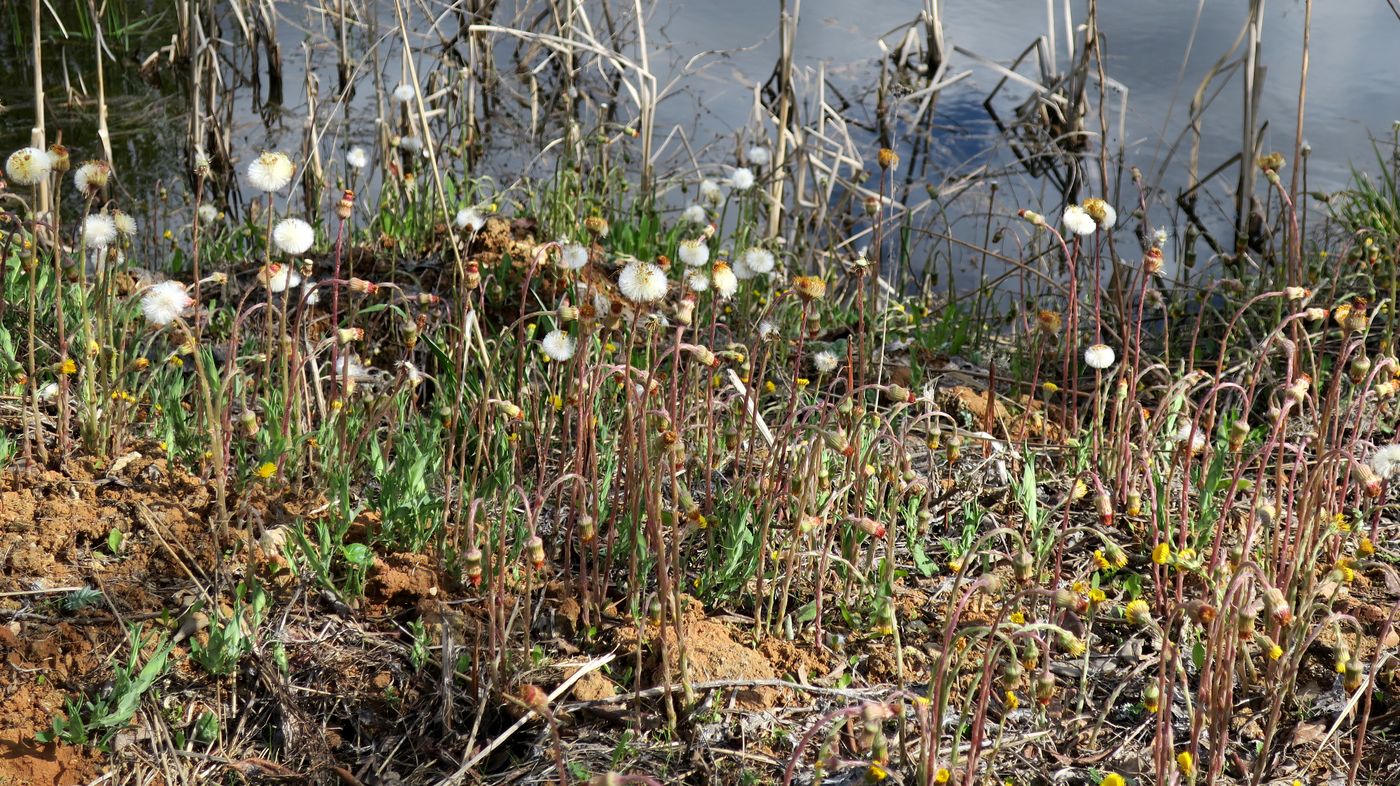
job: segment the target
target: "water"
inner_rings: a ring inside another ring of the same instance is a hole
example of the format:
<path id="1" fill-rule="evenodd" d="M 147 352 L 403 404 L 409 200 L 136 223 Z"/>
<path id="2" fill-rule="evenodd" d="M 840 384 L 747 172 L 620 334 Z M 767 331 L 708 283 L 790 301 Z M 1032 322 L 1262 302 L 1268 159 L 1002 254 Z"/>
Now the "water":
<path id="1" fill-rule="evenodd" d="M 943 208 L 953 217 L 985 214 L 988 178 L 999 182 L 997 213 L 1009 216 L 1018 205 L 1053 212 L 1061 197 L 1046 179 L 1030 177 L 981 104 L 1001 75 L 952 46 L 1005 65 L 1047 30 L 1047 6 L 1028 0 L 949 0 L 943 8 L 949 74 L 969 74 L 939 95 L 931 129 L 896 124 L 895 144 L 908 159 L 920 134 L 928 135 L 928 154 L 915 161 L 899 197 L 911 204 L 927 200 L 926 190 L 959 195 Z M 653 69 L 674 90 L 658 109 L 658 141 L 674 126 L 684 130 L 690 148 L 673 139 L 660 151 L 661 172 L 698 165 L 708 174 L 723 174 L 744 144 L 773 135 L 773 127 L 755 119 L 755 92 L 771 74 L 779 49 L 777 4 L 728 0 L 707 3 L 663 0 L 647 12 Z M 1178 223 L 1172 197 L 1185 183 L 1186 144 L 1179 144 L 1193 90 L 1238 35 L 1247 13 L 1243 3 L 1118 0 L 1100 5 L 1108 75 L 1128 89 L 1123 135 L 1116 134 L 1118 103 L 1110 94 L 1108 148 L 1164 190 L 1154 205 L 1153 223 Z M 1400 24 L 1386 4 L 1365 0 L 1331 0 L 1314 12 L 1305 136 L 1314 150 L 1307 166 L 1311 191 L 1344 188 L 1352 166 L 1373 168 L 1372 136 L 1388 137 L 1400 111 L 1400 93 L 1391 77 L 1400 67 Z M 187 159 L 182 151 L 188 101 L 182 96 L 183 67 L 154 67 L 143 80 L 135 67 L 172 38 L 176 28 L 171 2 L 130 0 L 124 5 L 126 33 L 109 43 L 116 59 L 106 64 L 115 162 L 126 200 L 150 204 L 161 184 L 183 183 Z M 263 147 L 300 148 L 305 114 L 304 63 L 319 77 L 322 97 L 331 96 L 337 83 L 334 23 L 316 4 L 280 3 L 278 33 L 284 67 L 283 104 L 268 104 L 269 86 L 226 6 L 219 15 L 232 91 L 232 150 L 239 164 Z M 858 151 L 869 160 L 877 144 L 873 106 L 882 48 L 899 44 L 897 29 L 917 18 L 922 3 L 804 0 L 794 50 L 799 83 L 809 96 L 822 67 L 832 96 L 843 95 Z M 96 155 L 91 40 L 83 40 L 76 3 L 54 3 L 70 34 L 67 39 L 47 20 L 46 62 L 50 139 L 59 130 L 78 158 Z M 376 64 L 387 87 L 398 84 L 402 67 L 391 4 L 378 3 L 377 17 L 354 27 L 352 55 L 363 57 L 356 95 L 327 126 L 322 148 L 330 159 L 354 142 L 373 147 L 380 115 L 371 82 Z M 1264 19 L 1262 118 L 1268 122 L 1264 148 L 1292 155 L 1304 9 L 1299 1 L 1272 0 Z M 553 161 L 521 154 L 528 112 L 508 100 L 508 89 L 489 127 L 484 160 L 476 171 L 506 183 L 525 173 L 548 175 Z M 0 62 L 12 77 L 0 84 L 0 147 L 25 145 L 32 116 L 27 37 L 14 32 L 0 51 Z M 1234 73 L 1204 115 L 1199 170 L 1206 173 L 1239 150 L 1241 86 Z M 1217 225 L 1231 208 L 1234 169 L 1210 185 L 1203 209 Z M 430 28 L 420 10 L 414 17 L 415 47 L 433 47 L 458 29 L 451 19 Z M 517 42 L 498 36 L 494 54 L 507 77 L 514 72 Z M 1056 2 L 1056 69 L 1068 64 L 1062 3 Z M 1005 113 L 1028 94 L 1014 86 L 995 103 Z M 10 4 L 10 28 L 27 29 L 26 12 Z M 442 65 L 421 53 L 414 61 L 424 74 Z M 954 234 L 967 235 L 976 222 L 954 221 Z M 973 189 L 949 190 L 970 176 L 978 178 Z M 1084 16 L 1084 3 L 1071 3 L 1076 22 Z M 613 5 L 617 19 L 626 19 L 625 3 Z M 629 121 L 631 107 L 623 106 L 618 118 Z M 526 53 L 529 66 L 544 54 Z M 377 58 L 366 55 L 378 40 Z"/>

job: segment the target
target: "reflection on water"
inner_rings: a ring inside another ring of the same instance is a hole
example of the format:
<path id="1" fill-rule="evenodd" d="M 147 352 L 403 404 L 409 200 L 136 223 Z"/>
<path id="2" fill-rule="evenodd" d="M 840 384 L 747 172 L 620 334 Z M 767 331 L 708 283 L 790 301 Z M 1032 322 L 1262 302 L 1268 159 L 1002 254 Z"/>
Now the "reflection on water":
<path id="1" fill-rule="evenodd" d="M 774 129 L 754 122 L 755 93 L 770 75 L 779 50 L 777 4 L 729 0 L 703 3 L 661 0 L 650 9 L 647 24 L 654 71 L 675 93 L 658 107 L 658 140 L 673 126 L 683 128 L 689 147 L 670 141 L 660 162 L 688 166 L 693 159 L 715 172 L 758 133 L 771 137 Z M 1192 92 L 1240 33 L 1246 3 L 1120 0 L 1102 6 L 1107 75 L 1128 89 L 1124 134 L 1111 133 L 1107 145 L 1171 194 L 1184 185 L 1186 147 L 1181 142 Z M 1059 196 L 1014 165 L 1014 152 L 981 104 L 1001 76 L 963 51 L 1006 65 L 1047 29 L 1046 4 L 1020 0 L 947 0 L 942 4 L 949 72 L 969 75 L 941 94 L 927 127 L 894 126 L 900 146 L 924 135 L 928 150 L 906 182 L 912 193 L 978 173 L 1000 178 L 1000 198 L 1053 209 Z M 1313 151 L 1308 174 L 1314 191 L 1343 187 L 1351 166 L 1372 164 L 1371 134 L 1385 135 L 1400 112 L 1392 74 L 1400 68 L 1400 23 L 1384 3 L 1342 0 L 1321 5 L 1313 19 L 1306 133 Z M 149 199 L 157 182 L 183 180 L 186 101 L 181 63 L 163 64 L 177 24 L 167 2 L 129 0 L 122 35 L 109 43 L 108 88 L 116 168 L 124 188 L 135 198 Z M 304 135 L 306 64 L 317 77 L 324 101 L 338 84 L 334 20 L 316 4 L 278 4 L 278 37 L 283 63 L 282 103 L 271 102 L 266 73 L 226 8 L 218 18 L 232 100 L 230 146 L 236 159 L 266 146 L 299 150 Z M 864 154 L 876 145 L 875 96 L 882 36 L 890 47 L 899 42 L 890 32 L 916 18 L 924 2 L 805 0 L 801 5 L 794 60 L 803 85 L 815 90 L 818 68 Z M 389 3 L 378 2 L 379 17 L 360 20 L 351 29 L 357 79 L 354 97 L 317 115 L 327 129 L 321 145 L 329 157 L 353 143 L 374 145 L 383 112 L 374 83 L 393 89 L 403 69 Z M 45 61 L 50 137 L 59 133 L 80 158 L 96 154 L 92 41 L 80 39 L 77 3 L 54 3 L 70 37 L 49 22 Z M 1277 0 L 1267 5 L 1263 30 L 1265 150 L 1292 151 L 1303 23 L 1299 0 Z M 494 106 L 479 172 L 508 182 L 534 166 L 538 175 L 552 171 L 552 161 L 521 154 L 527 111 L 504 82 Z M 0 57 L 10 78 L 0 82 L 0 138 L 8 149 L 26 143 L 33 110 L 28 83 L 28 41 L 16 32 L 6 39 Z M 1199 170 L 1209 171 L 1240 149 L 1240 85 L 1233 75 L 1205 112 Z M 430 27 L 419 10 L 414 22 L 418 68 L 426 73 L 445 68 L 434 55 L 449 38 L 460 55 L 459 20 L 443 15 Z M 493 49 L 504 79 L 547 54 L 499 36 Z M 1057 69 L 1067 67 L 1063 15 L 1056 17 Z M 529 18 L 519 10 L 503 2 L 496 19 Z M 975 188 L 962 212 L 983 210 Z M 23 15 L 12 8 L 12 29 L 24 30 Z M 1010 87 L 1007 109 L 1027 95 Z M 1110 104 L 1111 126 L 1116 129 L 1117 104 Z M 1082 17 L 1084 3 L 1072 3 L 1074 13 Z M 624 105 L 617 119 L 632 121 Z"/>

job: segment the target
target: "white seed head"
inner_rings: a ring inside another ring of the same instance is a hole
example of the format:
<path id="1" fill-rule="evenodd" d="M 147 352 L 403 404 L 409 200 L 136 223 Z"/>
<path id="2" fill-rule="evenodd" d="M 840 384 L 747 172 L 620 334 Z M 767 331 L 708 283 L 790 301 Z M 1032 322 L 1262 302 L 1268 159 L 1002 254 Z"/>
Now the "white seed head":
<path id="1" fill-rule="evenodd" d="M 667 280 L 663 271 L 653 264 L 639 260 L 633 260 L 621 272 L 618 283 L 622 294 L 633 302 L 643 303 L 659 300 L 666 294 Z"/>
<path id="2" fill-rule="evenodd" d="M 573 243 L 562 246 L 560 265 L 566 269 L 575 270 L 580 269 L 586 265 L 589 258 L 589 254 L 587 248 L 580 244 Z"/>
<path id="3" fill-rule="evenodd" d="M 362 147 L 357 146 L 352 148 L 346 155 L 346 161 L 347 165 L 357 170 L 365 168 L 368 164 L 368 155 Z"/>
<path id="4" fill-rule="evenodd" d="M 112 218 L 117 232 L 122 236 L 128 239 L 132 238 L 135 234 L 137 230 L 137 225 L 135 219 L 129 214 L 119 210 L 112 210 Z"/>
<path id="5" fill-rule="evenodd" d="M 26 186 L 33 186 L 47 178 L 52 170 L 52 159 L 48 152 L 32 147 L 24 147 L 11 154 L 6 161 L 5 170 L 9 178 L 15 185 Z"/>
<path id="6" fill-rule="evenodd" d="M 738 279 L 730 265 L 720 262 L 713 265 L 712 280 L 715 290 L 721 297 L 728 299 L 736 293 L 738 286 Z"/>
<path id="7" fill-rule="evenodd" d="M 247 170 L 248 181 L 256 189 L 269 193 L 279 191 L 290 183 L 296 168 L 285 154 L 278 152 L 264 152 L 251 163 Z"/>
<path id="8" fill-rule="evenodd" d="M 709 247 L 704 239 L 689 239 L 680 242 L 678 249 L 679 259 L 685 264 L 692 267 L 699 267 L 705 265 L 709 259 Z"/>
<path id="9" fill-rule="evenodd" d="M 821 351 L 813 354 L 813 364 L 815 369 L 822 374 L 828 374 L 834 372 L 837 368 L 839 364 L 839 360 L 833 352 L 827 351 Z"/>
<path id="10" fill-rule="evenodd" d="M 1383 479 L 1389 480 L 1400 473 L 1400 444 L 1388 444 L 1379 448 L 1371 458 L 1369 464 L 1374 473 Z"/>
<path id="11" fill-rule="evenodd" d="M 273 293 L 282 293 L 290 287 L 297 287 L 301 281 L 301 275 L 294 270 L 292 265 L 272 263 L 263 267 L 259 274 L 259 280 Z"/>
<path id="12" fill-rule="evenodd" d="M 291 255 L 299 255 L 305 252 L 313 245 L 315 238 L 315 232 L 312 226 L 302 219 L 296 218 L 285 218 L 274 227 L 272 237 L 275 244 L 283 253 Z"/>
<path id="13" fill-rule="evenodd" d="M 94 196 L 107 185 L 110 177 L 110 166 L 104 161 L 93 160 L 85 162 L 74 171 L 74 184 L 78 191 L 86 196 Z"/>
<path id="14" fill-rule="evenodd" d="M 1094 344 L 1084 350 L 1084 359 L 1086 364 L 1095 369 L 1100 370 L 1106 369 L 1113 365 L 1116 359 L 1115 350 L 1104 344 Z"/>
<path id="15" fill-rule="evenodd" d="M 687 285 L 689 289 L 695 292 L 702 292 L 707 290 L 710 285 L 710 280 L 703 271 L 697 271 L 690 273 L 687 277 Z"/>
<path id="16" fill-rule="evenodd" d="M 545 354 L 554 361 L 561 362 L 569 360 L 575 352 L 575 341 L 571 336 L 561 330 L 556 329 L 551 331 L 542 339 L 541 346 Z"/>
<path id="17" fill-rule="evenodd" d="M 479 232 L 484 226 L 486 222 L 486 217 L 474 208 L 465 208 L 458 211 L 455 217 L 454 222 L 458 229 L 467 229 L 474 233 Z"/>
<path id="18" fill-rule="evenodd" d="M 148 321 L 157 326 L 165 326 L 183 314 L 188 307 L 194 303 L 184 284 L 174 281 L 165 281 L 151 287 L 142 298 L 141 303 L 142 312 Z"/>
<path id="19" fill-rule="evenodd" d="M 774 255 L 768 250 L 761 248 L 750 248 L 743 252 L 738 259 L 750 270 L 757 274 L 766 274 L 772 271 L 775 263 Z"/>
<path id="20" fill-rule="evenodd" d="M 744 167 L 734 168 L 729 180 L 731 186 L 738 191 L 746 191 L 754 185 L 755 179 L 753 172 L 749 169 Z"/>
<path id="21" fill-rule="evenodd" d="M 714 180 L 708 179 L 704 179 L 699 186 L 699 192 L 702 199 L 707 202 L 713 205 L 719 205 L 723 200 L 723 194 L 721 188 Z"/>
<path id="22" fill-rule="evenodd" d="M 745 156 L 747 162 L 754 166 L 761 167 L 768 165 L 770 161 L 770 152 L 766 147 L 760 146 L 753 146 L 748 149 Z"/>
<path id="23" fill-rule="evenodd" d="M 201 221 L 205 223 L 213 223 L 218 217 L 219 211 L 215 206 L 209 203 L 202 203 L 198 209 L 198 216 Z"/>
<path id="24" fill-rule="evenodd" d="M 702 225 L 707 223 L 707 216 L 704 207 L 698 204 L 692 204 L 684 210 L 681 216 L 681 220 L 689 223 Z"/>
<path id="25" fill-rule="evenodd" d="M 84 221 L 82 235 L 83 241 L 89 249 L 109 246 L 117 238 L 117 227 L 111 216 L 105 213 L 98 213 L 87 216 Z"/>
<path id="26" fill-rule="evenodd" d="M 405 83 L 400 83 L 395 88 L 393 92 L 393 99 L 400 103 L 407 103 L 413 100 L 416 91 L 412 85 Z"/>
<path id="27" fill-rule="evenodd" d="M 1096 231 L 1097 225 L 1093 218 L 1079 205 L 1071 205 L 1065 209 L 1063 216 L 1063 223 L 1066 229 L 1073 234 L 1080 235 L 1090 235 Z"/>

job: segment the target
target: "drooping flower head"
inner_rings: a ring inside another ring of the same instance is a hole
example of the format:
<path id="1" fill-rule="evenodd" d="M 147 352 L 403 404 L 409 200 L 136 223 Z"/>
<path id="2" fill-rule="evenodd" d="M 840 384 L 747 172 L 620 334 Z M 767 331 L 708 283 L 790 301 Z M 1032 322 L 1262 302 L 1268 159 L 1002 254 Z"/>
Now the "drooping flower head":
<path id="1" fill-rule="evenodd" d="M 1071 205 L 1065 209 L 1062 220 L 1065 227 L 1070 233 L 1077 235 L 1091 235 L 1097 230 L 1097 224 L 1084 208 L 1078 205 Z"/>
<path id="2" fill-rule="evenodd" d="M 575 341 L 571 336 L 561 330 L 556 329 L 549 332 L 541 341 L 541 347 L 545 354 L 554 361 L 561 362 L 569 360 L 575 352 Z"/>
<path id="3" fill-rule="evenodd" d="M 1113 365 L 1116 359 L 1116 355 L 1113 349 L 1105 344 L 1093 344 L 1085 350 L 1084 355 L 1085 363 L 1096 370 L 1104 370 Z"/>
<path id="4" fill-rule="evenodd" d="M 290 287 L 295 287 L 301 283 L 301 276 L 292 266 L 278 263 L 270 263 L 259 271 L 258 280 L 274 294 L 283 292 Z"/>
<path id="5" fill-rule="evenodd" d="M 31 147 L 25 147 L 16 151 L 9 156 L 5 165 L 5 170 L 9 178 L 14 184 L 24 186 L 33 186 L 47 178 L 52 170 L 52 159 L 46 151 Z"/>
<path id="6" fill-rule="evenodd" d="M 621 272 L 618 283 L 622 294 L 631 301 L 639 303 L 653 302 L 662 298 L 666 294 L 667 282 L 665 274 L 657 265 L 640 260 L 632 260 Z"/>
<path id="7" fill-rule="evenodd" d="M 146 320 L 157 326 L 165 326 L 180 316 L 194 301 L 183 284 L 175 281 L 164 281 L 149 288 L 141 301 L 141 307 Z"/>
<path id="8" fill-rule="evenodd" d="M 313 245 L 315 238 L 315 232 L 311 225 L 299 218 L 286 218 L 279 222 L 274 228 L 272 236 L 275 244 L 284 253 L 290 255 L 299 255 L 305 252 Z"/>
<path id="9" fill-rule="evenodd" d="M 679 259 L 685 264 L 692 267 L 699 267 L 705 265 L 709 259 L 709 247 L 704 239 L 690 239 L 680 242 L 678 249 Z"/>
<path id="10" fill-rule="evenodd" d="M 289 185 L 296 169 L 288 156 L 280 152 L 269 152 L 265 151 L 247 167 L 247 175 L 249 183 L 258 190 L 270 193 L 279 191 Z"/>

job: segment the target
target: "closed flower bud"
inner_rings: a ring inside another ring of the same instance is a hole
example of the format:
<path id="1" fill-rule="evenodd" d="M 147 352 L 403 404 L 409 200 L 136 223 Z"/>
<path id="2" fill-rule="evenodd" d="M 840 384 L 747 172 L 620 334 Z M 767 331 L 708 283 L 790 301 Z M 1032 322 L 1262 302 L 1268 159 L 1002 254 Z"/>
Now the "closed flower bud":
<path id="1" fill-rule="evenodd" d="M 1362 683 L 1363 673 L 1363 668 L 1360 660 L 1353 656 L 1347 663 L 1344 669 L 1343 676 L 1343 686 L 1346 691 L 1353 692 L 1358 691 Z"/>
<path id="2" fill-rule="evenodd" d="M 257 415 L 251 410 L 245 408 L 239 416 L 240 426 L 245 437 L 252 438 L 258 434 L 260 429 Z"/>
<path id="3" fill-rule="evenodd" d="M 1349 373 L 1350 378 L 1353 383 L 1359 385 L 1364 382 L 1372 367 L 1370 359 L 1364 355 L 1360 355 L 1353 360 L 1350 366 Z"/>
<path id="4" fill-rule="evenodd" d="M 364 339 L 364 330 L 361 328 L 341 328 L 337 330 L 337 342 L 341 345 L 343 345 Z"/>
<path id="5" fill-rule="evenodd" d="M 355 196 L 353 190 L 345 189 L 341 198 L 338 202 L 336 208 L 336 215 L 341 221 L 346 220 L 352 215 Z"/>
<path id="6" fill-rule="evenodd" d="M 1038 702 L 1044 706 L 1049 704 L 1053 697 L 1056 685 L 1053 673 L 1046 671 L 1042 671 L 1037 675 L 1035 683 L 1035 695 Z"/>
<path id="7" fill-rule="evenodd" d="M 1293 615 L 1281 590 L 1275 587 L 1270 587 L 1265 592 L 1263 598 L 1265 611 L 1280 625 L 1286 625 L 1293 620 Z"/>
<path id="8" fill-rule="evenodd" d="M 545 564 L 545 554 L 543 541 L 541 537 L 537 535 L 532 535 L 527 539 L 526 546 L 526 552 L 533 568 L 539 570 L 543 568 Z"/>
<path id="9" fill-rule="evenodd" d="M 1228 445 L 1229 451 L 1237 454 L 1241 452 L 1245 441 L 1250 431 L 1249 425 L 1246 420 L 1241 419 L 1232 422 L 1229 428 Z"/>
<path id="10" fill-rule="evenodd" d="M 1013 574 L 1018 581 L 1029 581 L 1032 579 L 1034 570 L 1034 557 L 1027 551 L 1022 549 L 1011 556 L 1010 561 Z"/>
<path id="11" fill-rule="evenodd" d="M 1131 517 L 1135 517 L 1141 515 L 1141 510 L 1142 496 L 1140 491 L 1133 489 L 1128 492 L 1127 497 L 1127 514 Z"/>
<path id="12" fill-rule="evenodd" d="M 476 586 L 480 585 L 483 574 L 483 553 L 479 548 L 473 547 L 465 552 L 464 557 L 464 574 L 471 585 Z"/>
<path id="13" fill-rule="evenodd" d="M 1113 514 L 1112 500 L 1107 493 L 1100 493 L 1095 496 L 1094 502 L 1095 509 L 1099 516 L 1101 522 L 1104 526 L 1108 526 L 1112 524 Z"/>

